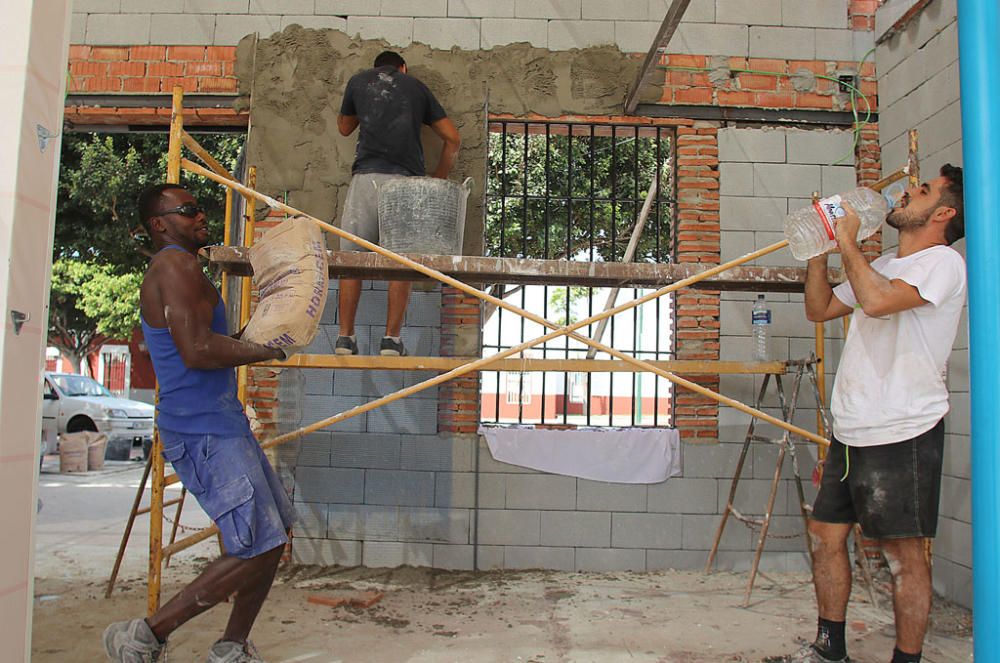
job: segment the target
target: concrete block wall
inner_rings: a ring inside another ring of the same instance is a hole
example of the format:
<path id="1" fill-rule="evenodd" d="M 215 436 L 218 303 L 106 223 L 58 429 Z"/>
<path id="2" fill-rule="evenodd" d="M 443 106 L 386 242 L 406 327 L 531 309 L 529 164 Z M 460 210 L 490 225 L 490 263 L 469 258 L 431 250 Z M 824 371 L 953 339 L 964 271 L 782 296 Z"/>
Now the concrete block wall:
<path id="1" fill-rule="evenodd" d="M 74 5 L 70 43 L 84 45 L 135 45 L 150 44 L 235 45 L 244 35 L 257 32 L 266 37 L 294 23 L 310 28 L 332 28 L 365 38 L 382 38 L 398 48 L 417 41 L 438 48 L 486 49 L 519 41 L 554 50 L 612 44 L 627 52 L 647 52 L 670 3 L 666 0 L 624 0 L 613 4 L 599 0 L 404 0 L 161 0 L 79 0 Z M 860 57 L 859 50 L 865 48 L 866 37 L 850 32 L 854 0 L 760 0 L 751 4 L 740 0 L 693 0 L 669 48 L 670 52 L 769 58 L 852 60 Z"/>
<path id="2" fill-rule="evenodd" d="M 759 128 L 725 128 L 719 130 L 719 155 L 722 240 L 721 251 L 724 262 L 783 240 L 782 225 L 787 212 L 811 205 L 812 192 L 831 195 L 855 188 L 855 179 L 852 132 L 846 130 Z M 765 293 L 772 317 L 770 350 L 774 359 L 802 359 L 815 350 L 815 327 L 805 317 L 802 294 Z M 752 357 L 750 311 L 758 293 L 723 292 L 722 297 L 721 360 L 749 361 Z M 752 402 L 764 379 L 760 376 L 722 376 L 722 393 L 745 402 Z M 826 360 L 824 371 L 829 392 L 840 355 L 843 335 L 840 321 L 826 323 Z M 719 440 L 729 442 L 742 441 L 745 416 L 723 410 L 719 416 Z M 760 265 L 801 266 L 788 249 L 782 249 L 756 261 Z M 816 428 L 812 391 L 806 388 L 800 395 L 802 418 L 810 429 Z M 776 402 L 770 395 L 765 402 L 772 407 Z M 830 264 L 835 267 L 839 264 L 835 255 Z"/>
<path id="3" fill-rule="evenodd" d="M 721 258 L 723 262 L 783 240 L 782 222 L 787 212 L 810 205 L 813 191 L 827 196 L 856 187 L 852 132 L 845 130 L 778 128 L 729 128 L 719 129 L 721 213 Z M 770 335 L 770 355 L 778 360 L 805 358 L 815 350 L 815 327 L 805 318 L 802 294 L 765 293 L 772 316 Z M 721 297 L 721 360 L 752 360 L 751 308 L 758 293 L 722 292 Z M 728 408 L 719 409 L 719 440 L 727 455 L 735 454 L 744 438 L 749 417 Z M 763 383 L 763 376 L 728 376 L 720 377 L 722 393 L 747 403 L 753 403 Z M 842 347 L 842 324 L 838 321 L 825 324 L 826 361 L 822 368 L 829 394 Z M 753 478 L 763 484 L 774 472 L 777 447 L 760 446 L 754 450 Z M 816 412 L 811 387 L 805 382 L 800 393 L 795 423 L 816 431 Z M 816 460 L 816 446 L 807 444 L 798 446 L 800 471 L 808 480 Z M 759 259 L 758 265 L 799 266 L 787 248 Z M 773 377 L 763 400 L 766 412 L 780 416 Z M 766 436 L 778 437 L 778 429 L 763 423 L 757 431 Z M 789 509 L 796 507 L 791 484 L 788 480 Z M 792 396 L 790 375 L 783 378 L 787 396 Z M 790 477 L 791 465 L 786 463 L 783 476 Z M 834 256 L 831 266 L 839 264 Z"/>
<path id="4" fill-rule="evenodd" d="M 729 479 L 739 451 L 738 444 L 683 444 L 684 476 L 653 485 L 611 484 L 537 472 L 493 460 L 485 443 L 476 434 L 448 431 L 437 415 L 440 393 L 432 389 L 309 435 L 298 444 L 283 445 L 276 450 L 276 466 L 290 488 L 299 518 L 292 546 L 294 560 L 305 564 L 386 566 L 411 565 L 453 569 L 546 568 L 572 571 L 686 569 L 703 568 L 729 491 Z M 426 378 L 428 374 L 381 371 L 355 371 L 301 370 L 302 422 L 312 422 Z M 440 290 L 414 291 L 402 335 L 413 355 L 439 355 L 443 312 Z M 759 513 L 765 506 L 775 459 L 761 448 L 748 458 L 737 502 L 744 513 Z M 365 288 L 356 325 L 361 353 L 370 353 L 381 335 L 385 312 L 384 283 Z M 718 568 L 744 570 L 750 565 L 755 537 L 745 526 L 731 519 L 721 546 Z M 804 570 L 806 563 L 803 538 L 770 539 L 761 568 L 776 570 Z M 783 481 L 778 498 L 774 531 L 779 534 L 803 531 L 793 487 Z M 330 353 L 337 334 L 337 283 L 331 285 L 320 333 L 308 353 Z M 254 388 L 279 390 L 300 379 L 288 375 Z"/>
<path id="5" fill-rule="evenodd" d="M 891 172 L 906 163 L 908 143 L 907 130 L 918 128 L 921 179 L 934 177 L 943 163 L 962 164 L 962 151 L 957 30 L 957 4 L 955 0 L 933 0 L 898 33 L 880 41 L 876 53 L 881 103 L 880 126 L 884 172 Z M 972 593 L 971 540 L 969 363 L 967 313 L 963 317 L 949 362 L 948 382 L 952 409 L 946 419 L 946 442 L 938 534 L 934 547 L 934 585 L 936 590 L 958 603 L 971 607 Z M 878 34 L 883 33 L 899 17 L 893 6 L 907 3 L 890 3 L 877 14 Z M 890 248 L 897 244 L 894 234 L 886 233 L 886 246 Z M 960 251 L 964 251 L 964 240 L 954 246 Z"/>

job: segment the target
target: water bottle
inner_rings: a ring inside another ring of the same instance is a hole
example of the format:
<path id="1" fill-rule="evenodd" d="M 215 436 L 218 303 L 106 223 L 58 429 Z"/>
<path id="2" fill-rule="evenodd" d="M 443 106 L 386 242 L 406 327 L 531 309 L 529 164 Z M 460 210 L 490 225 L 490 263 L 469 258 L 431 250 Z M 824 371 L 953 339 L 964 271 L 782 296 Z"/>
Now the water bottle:
<path id="1" fill-rule="evenodd" d="M 752 326 L 753 348 L 753 357 L 754 361 L 770 361 L 768 336 L 771 322 L 771 312 L 767 305 L 763 294 L 759 294 L 752 308 Z"/>
<path id="2" fill-rule="evenodd" d="M 860 187 L 849 192 L 821 199 L 809 207 L 800 209 L 787 215 L 784 221 L 784 234 L 789 243 L 793 256 L 799 260 L 807 260 L 836 247 L 835 230 L 836 220 L 845 214 L 841 204 L 847 203 L 855 210 L 861 221 L 857 237 L 859 241 L 872 235 L 881 225 L 889 211 L 889 204 L 882 195 L 868 188 Z"/>

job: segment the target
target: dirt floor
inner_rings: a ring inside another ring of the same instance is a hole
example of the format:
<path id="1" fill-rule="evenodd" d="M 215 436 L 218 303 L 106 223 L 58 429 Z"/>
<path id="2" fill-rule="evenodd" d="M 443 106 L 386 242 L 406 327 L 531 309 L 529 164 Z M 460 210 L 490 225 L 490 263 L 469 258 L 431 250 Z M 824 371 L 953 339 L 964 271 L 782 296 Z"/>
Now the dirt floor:
<path id="1" fill-rule="evenodd" d="M 814 635 L 815 607 L 807 575 L 781 574 L 759 579 L 750 608 L 741 608 L 746 574 L 681 572 L 648 573 L 448 572 L 425 569 L 322 568 L 285 565 L 252 635 L 262 655 L 269 663 L 530 661 L 536 663 L 569 662 L 766 662 L 795 649 L 799 640 Z M 138 483 L 138 470 L 126 467 L 114 473 L 88 479 L 43 475 L 41 485 L 45 506 L 39 515 L 33 636 L 33 662 L 103 661 L 99 636 L 108 622 L 142 615 L 146 603 L 142 522 L 112 599 L 104 599 L 104 587 L 130 501 L 125 499 Z M 893 630 L 886 595 L 875 609 L 862 587 L 856 586 L 848 621 L 850 654 L 859 663 L 887 662 L 891 654 Z M 923 660 L 929 663 L 972 661 L 969 612 L 939 600 Z M 201 661 L 223 627 L 228 611 L 223 604 L 178 630 L 170 640 L 168 661 Z M 165 597 L 193 576 L 215 551 L 208 542 L 179 557 L 165 573 Z M 369 608 L 333 607 L 308 602 L 309 597 L 333 598 L 373 590 L 385 595 Z"/>
<path id="2" fill-rule="evenodd" d="M 746 577 L 742 574 L 659 573 L 447 572 L 413 568 L 379 569 L 285 566 L 254 632 L 255 643 L 269 662 L 496 661 L 568 662 L 585 661 L 733 662 L 765 661 L 794 649 L 798 639 L 811 636 L 814 626 L 810 585 L 806 576 L 781 576 L 785 589 L 760 585 L 749 608 L 740 607 Z M 111 600 L 103 599 L 103 580 L 40 579 L 36 585 L 33 661 L 101 661 L 100 633 L 108 622 L 141 614 L 145 603 L 145 579 L 138 575 L 122 582 Z M 892 620 L 856 592 L 849 622 L 850 652 L 861 663 L 887 660 L 892 648 Z M 924 651 L 927 663 L 972 660 L 968 612 L 939 603 L 933 632 Z M 228 610 L 223 605 L 176 632 L 170 642 L 169 661 L 199 661 L 221 631 Z M 370 608 L 329 607 L 308 602 L 309 597 L 338 597 L 373 590 L 385 593 L 381 600 Z M 168 592 L 175 590 L 208 559 L 198 559 L 170 569 Z"/>

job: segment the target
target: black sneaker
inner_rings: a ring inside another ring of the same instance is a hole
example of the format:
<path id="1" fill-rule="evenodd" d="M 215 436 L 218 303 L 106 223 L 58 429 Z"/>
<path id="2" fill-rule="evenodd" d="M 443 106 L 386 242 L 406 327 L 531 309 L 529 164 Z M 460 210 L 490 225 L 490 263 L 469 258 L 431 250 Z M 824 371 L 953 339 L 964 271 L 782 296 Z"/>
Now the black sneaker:
<path id="1" fill-rule="evenodd" d="M 407 354 L 406 350 L 402 342 L 397 342 L 389 337 L 382 337 L 380 345 L 380 355 L 385 356 L 406 356 Z"/>
<path id="2" fill-rule="evenodd" d="M 358 350 L 357 345 L 355 340 L 349 336 L 338 336 L 335 345 L 334 352 L 338 355 L 358 355 Z"/>

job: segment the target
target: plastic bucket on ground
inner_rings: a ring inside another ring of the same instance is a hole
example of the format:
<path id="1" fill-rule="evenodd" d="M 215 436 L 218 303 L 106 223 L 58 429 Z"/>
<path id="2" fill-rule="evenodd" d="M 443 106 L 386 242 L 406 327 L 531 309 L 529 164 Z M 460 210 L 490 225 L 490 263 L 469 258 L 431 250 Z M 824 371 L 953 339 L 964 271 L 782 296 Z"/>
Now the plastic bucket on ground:
<path id="1" fill-rule="evenodd" d="M 88 448 L 89 434 L 85 433 L 68 433 L 62 436 L 59 443 L 60 473 L 87 472 L 88 456 Z"/>
<path id="2" fill-rule="evenodd" d="M 461 185 L 444 179 L 428 177 L 398 177 L 377 185 L 378 192 L 379 244 L 385 248 L 398 253 L 415 253 L 431 255 L 461 255 L 463 242 L 467 202 L 471 187 L 471 178 L 466 179 Z"/>

